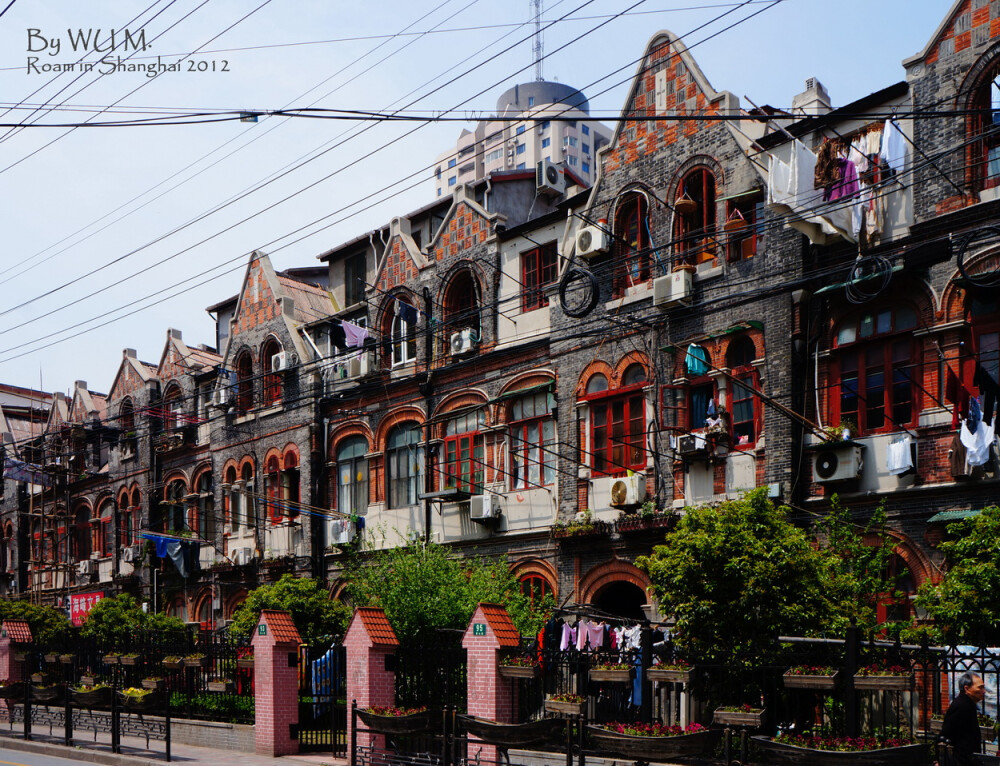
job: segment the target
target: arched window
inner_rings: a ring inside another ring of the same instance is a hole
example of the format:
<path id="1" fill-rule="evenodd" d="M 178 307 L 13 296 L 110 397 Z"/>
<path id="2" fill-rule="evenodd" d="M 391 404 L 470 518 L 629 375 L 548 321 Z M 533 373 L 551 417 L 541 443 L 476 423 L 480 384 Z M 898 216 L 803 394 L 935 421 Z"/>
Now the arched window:
<path id="1" fill-rule="evenodd" d="M 705 428 L 712 411 L 715 407 L 716 395 L 716 383 L 708 374 L 711 368 L 709 353 L 702 345 L 690 344 L 685 355 L 684 372 L 689 379 L 687 387 L 687 416 L 685 426 L 689 431 L 699 431 Z"/>
<path id="2" fill-rule="evenodd" d="M 75 516 L 73 555 L 76 560 L 84 560 L 89 558 L 92 550 L 91 523 L 91 512 L 89 506 L 82 505 L 77 508 Z"/>
<path id="3" fill-rule="evenodd" d="M 102 557 L 109 557 L 113 555 L 115 546 L 113 516 L 114 512 L 114 502 L 109 498 L 102 503 L 98 510 L 98 516 L 94 519 L 93 534 L 93 550 L 99 552 Z"/>
<path id="4" fill-rule="evenodd" d="M 197 477 L 195 490 L 198 495 L 197 502 L 197 529 L 200 537 L 205 540 L 214 541 L 216 533 L 216 522 L 214 502 L 214 489 L 211 471 L 205 471 Z"/>
<path id="5" fill-rule="evenodd" d="M 287 450 L 283 456 L 281 478 L 281 496 L 285 506 L 285 515 L 292 520 L 299 516 L 300 490 L 300 479 L 298 455 L 294 450 Z"/>
<path id="6" fill-rule="evenodd" d="M 511 487 L 515 489 L 529 489 L 555 484 L 556 436 L 555 421 L 552 416 L 552 394 L 547 391 L 540 391 L 513 399 L 509 405 L 508 420 L 510 432 Z"/>
<path id="7" fill-rule="evenodd" d="M 363 436 L 357 435 L 341 440 L 336 449 L 337 479 L 336 509 L 342 513 L 364 515 L 367 511 L 369 498 L 368 483 L 368 461 L 365 456 L 368 451 L 368 442 Z"/>
<path id="8" fill-rule="evenodd" d="M 479 284 L 470 270 L 464 268 L 453 276 L 444 294 L 443 305 L 444 330 L 442 334 L 443 352 L 447 354 L 455 354 L 473 350 L 482 337 L 480 310 L 481 305 Z M 452 344 L 452 337 L 457 333 L 468 333 L 468 341 L 466 345 L 464 335 L 458 346 Z"/>
<path id="9" fill-rule="evenodd" d="M 727 350 L 727 365 L 730 369 L 731 381 L 730 411 L 733 442 L 738 445 L 753 445 L 760 435 L 761 417 L 759 398 L 756 393 L 759 389 L 759 376 L 752 363 L 756 356 L 756 350 L 753 340 L 746 336 L 734 339 Z"/>
<path id="10" fill-rule="evenodd" d="M 254 495 L 256 486 L 254 466 L 249 462 L 245 462 L 242 466 L 240 474 L 240 480 L 241 484 L 240 493 L 240 501 L 243 513 L 243 518 L 248 529 L 256 526 L 257 517 L 256 502 Z"/>
<path id="11" fill-rule="evenodd" d="M 14 549 L 14 534 L 13 525 L 9 523 L 4 527 L 3 534 L 3 557 L 2 571 L 10 573 L 15 572 Z"/>
<path id="12" fill-rule="evenodd" d="M 184 425 L 184 398 L 183 393 L 179 385 L 175 384 L 170 384 L 165 393 L 163 399 L 163 427 L 165 431 L 172 431 Z"/>
<path id="13" fill-rule="evenodd" d="M 244 350 L 236 357 L 236 409 L 241 412 L 248 412 L 254 407 L 253 384 L 253 360 L 249 351 Z"/>
<path id="14" fill-rule="evenodd" d="M 547 579 L 538 574 L 532 573 L 521 576 L 519 580 L 520 590 L 522 595 L 528 598 L 533 606 L 539 605 L 547 598 L 554 598 L 554 592 L 552 586 Z"/>
<path id="15" fill-rule="evenodd" d="M 386 440 L 385 458 L 386 474 L 386 493 L 389 508 L 401 508 L 417 504 L 422 485 L 424 466 L 424 454 L 421 445 L 421 428 L 419 424 L 411 422 L 395 426 L 390 432 Z"/>
<path id="16" fill-rule="evenodd" d="M 175 479 L 169 483 L 165 491 L 164 500 L 161 504 L 161 531 L 169 533 L 178 533 L 186 529 L 185 518 L 185 504 L 186 486 L 183 479 Z"/>
<path id="17" fill-rule="evenodd" d="M 261 363 L 264 371 L 262 375 L 262 406 L 267 407 L 279 403 L 282 398 L 282 388 L 281 373 L 273 370 L 272 358 L 283 350 L 275 338 L 269 338 L 263 346 L 261 354 Z"/>
<path id="18" fill-rule="evenodd" d="M 165 611 L 168 616 L 176 617 L 184 622 L 188 621 L 187 611 L 183 597 L 178 596 L 170 601 Z"/>
<path id="19" fill-rule="evenodd" d="M 645 373 L 641 365 L 636 365 L 642 372 L 641 379 L 637 372 L 632 373 L 632 384 L 615 389 L 607 389 L 607 379 L 598 373 L 588 380 L 585 399 L 589 404 L 590 432 L 590 465 L 597 475 L 623 475 L 630 470 L 640 470 L 646 467 L 646 418 Z M 593 385 L 595 377 L 604 378 L 598 385 Z M 592 393 L 591 388 L 601 388 L 606 389 Z"/>
<path id="20" fill-rule="evenodd" d="M 614 271 L 614 295 L 619 296 L 624 294 L 627 288 L 642 284 L 650 280 L 650 243 L 647 200 L 644 194 L 633 192 L 625 195 L 619 200 L 615 211 L 613 247 Z"/>
<path id="21" fill-rule="evenodd" d="M 677 195 L 678 200 L 684 200 L 684 204 L 676 203 L 674 233 L 675 252 L 679 255 L 682 263 L 697 264 L 714 261 L 717 255 L 716 210 L 716 186 L 715 177 L 709 169 L 704 167 L 697 167 L 686 174 L 679 184 Z"/>
<path id="22" fill-rule="evenodd" d="M 199 624 L 200 630 L 211 630 L 214 628 L 213 609 L 213 594 L 207 593 L 200 600 L 196 608 L 196 620 Z"/>
<path id="23" fill-rule="evenodd" d="M 137 439 L 134 406 L 131 399 L 124 399 L 121 405 L 119 413 L 119 426 L 121 430 L 121 437 L 120 442 L 122 459 L 130 459 L 135 456 Z"/>
<path id="24" fill-rule="evenodd" d="M 484 479 L 484 438 L 481 430 L 485 423 L 484 413 L 481 408 L 450 418 L 446 424 L 444 447 L 445 471 L 445 487 L 453 488 L 471 494 L 481 493 Z"/>
<path id="25" fill-rule="evenodd" d="M 134 512 L 129 503 L 129 496 L 127 491 L 122 490 L 119 496 L 118 501 L 119 512 L 118 513 L 119 520 L 118 531 L 118 545 L 120 549 L 132 544 L 134 532 Z"/>
<path id="26" fill-rule="evenodd" d="M 901 305 L 869 310 L 843 320 L 837 327 L 835 342 L 836 351 L 831 396 L 833 410 L 831 421 L 852 425 L 851 433 L 864 434 L 898 431 L 915 425 L 919 413 L 915 380 L 919 370 L 918 349 L 911 332 L 918 324 L 916 312 L 911 307 Z"/>
<path id="27" fill-rule="evenodd" d="M 981 76 L 973 91 L 969 102 L 970 114 L 967 120 L 967 129 L 970 142 L 969 153 L 969 171 L 972 186 L 976 191 L 1000 185 L 1000 131 L 997 126 L 1000 125 L 1000 60 L 993 62 Z"/>
<path id="28" fill-rule="evenodd" d="M 264 493 L 267 500 L 268 515 L 273 524 L 281 521 L 285 510 L 281 502 L 280 457 L 273 454 L 265 461 L 264 474 Z"/>
<path id="29" fill-rule="evenodd" d="M 415 361 L 417 352 L 417 312 L 414 306 L 409 302 L 400 298 L 396 298 L 387 304 L 382 323 L 382 336 L 388 341 L 387 346 L 383 346 L 385 358 L 389 361 L 386 366 L 398 367 Z"/>
<path id="30" fill-rule="evenodd" d="M 970 294 L 969 307 L 969 317 L 971 321 L 973 338 L 973 349 L 978 365 L 965 365 L 973 370 L 969 389 L 976 392 L 987 406 L 989 401 L 997 399 L 997 393 L 1000 388 L 1000 300 L 995 293 L 976 292 Z"/>

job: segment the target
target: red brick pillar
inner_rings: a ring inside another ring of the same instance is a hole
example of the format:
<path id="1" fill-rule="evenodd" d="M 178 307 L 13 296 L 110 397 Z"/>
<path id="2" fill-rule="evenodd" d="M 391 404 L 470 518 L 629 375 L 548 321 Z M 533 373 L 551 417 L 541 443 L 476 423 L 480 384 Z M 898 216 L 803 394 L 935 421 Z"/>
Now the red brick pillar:
<path id="1" fill-rule="evenodd" d="M 467 710 L 469 715 L 506 723 L 515 723 L 516 697 L 516 679 L 501 678 L 498 669 L 498 654 L 505 649 L 517 649 L 520 645 L 520 636 L 505 608 L 497 604 L 479 603 L 463 637 L 463 645 L 467 651 Z M 482 745 L 481 758 L 487 762 L 499 760 L 495 745 Z M 469 758 L 474 760 L 479 747 L 470 736 Z"/>
<path id="2" fill-rule="evenodd" d="M 375 607 L 363 607 L 356 610 L 344 639 L 346 655 L 348 716 L 350 716 L 352 702 L 356 702 L 359 708 L 378 706 L 393 706 L 395 702 L 395 671 L 387 668 L 387 657 L 394 654 L 400 644 L 382 609 Z M 357 735 L 359 747 L 371 747 L 373 743 L 376 749 L 385 750 L 384 736 L 362 732 Z M 349 754 L 354 746 L 349 719 L 348 726 L 348 744 Z"/>
<path id="3" fill-rule="evenodd" d="M 298 753 L 297 733 L 293 737 L 293 729 L 298 723 L 298 655 L 301 638 L 289 614 L 282 610 L 263 610 L 251 642 L 254 649 L 255 705 L 255 749 L 257 754 L 273 757 Z"/>
<path id="4" fill-rule="evenodd" d="M 25 663 L 14 659 L 15 652 L 24 652 L 33 641 L 28 623 L 24 620 L 5 620 L 0 627 L 0 677 L 13 681 L 25 681 Z"/>

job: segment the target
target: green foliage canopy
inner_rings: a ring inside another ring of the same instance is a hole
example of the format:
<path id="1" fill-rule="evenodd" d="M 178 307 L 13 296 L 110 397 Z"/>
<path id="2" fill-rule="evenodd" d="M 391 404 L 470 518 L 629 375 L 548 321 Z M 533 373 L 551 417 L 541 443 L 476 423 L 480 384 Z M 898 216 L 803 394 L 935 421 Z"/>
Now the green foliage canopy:
<path id="1" fill-rule="evenodd" d="M 382 608 L 401 641 L 417 641 L 432 637 L 436 628 L 465 629 L 479 602 L 499 603 L 506 607 L 515 625 L 523 635 L 536 635 L 554 605 L 550 597 L 534 601 L 521 592 L 520 584 L 505 559 L 462 558 L 438 544 L 412 541 L 406 546 L 356 555 L 349 564 L 346 573 L 349 597 L 356 606 L 378 606 Z"/>
<path id="2" fill-rule="evenodd" d="M 340 602 L 330 599 L 326 590 L 319 581 L 309 578 L 297 578 L 290 574 L 285 574 L 275 583 L 261 586 L 249 593 L 246 599 L 234 612 L 230 632 L 232 636 L 241 638 L 250 636 L 259 621 L 261 611 L 265 609 L 279 609 L 288 611 L 304 642 L 315 645 L 328 643 L 333 636 L 340 635 L 345 631 L 350 614 L 348 607 Z"/>
<path id="3" fill-rule="evenodd" d="M 1000 591 L 1000 507 L 994 505 L 983 510 L 980 514 L 949 525 L 947 530 L 953 537 L 940 544 L 939 549 L 944 555 L 949 567 L 938 584 L 925 583 L 921 587 L 916 600 L 917 605 L 924 608 L 935 621 L 938 633 L 931 638 L 942 638 L 949 641 L 995 645 L 1000 638 L 1000 600 L 997 596 Z"/>
<path id="4" fill-rule="evenodd" d="M 155 632 L 161 635 L 170 633 L 183 634 L 185 627 L 180 619 L 163 614 L 144 612 L 134 597 L 128 593 L 113 597 L 101 599 L 90 610 L 81 628 L 81 635 L 95 640 L 108 651 L 124 651 L 133 646 L 137 632 Z"/>
<path id="5" fill-rule="evenodd" d="M 32 604 L 26 601 L 2 599 L 0 603 L 0 621 L 8 619 L 22 619 L 27 621 L 31 629 L 33 638 L 37 647 L 44 648 L 61 646 L 67 641 L 70 633 L 70 623 L 64 613 L 51 607 Z"/>

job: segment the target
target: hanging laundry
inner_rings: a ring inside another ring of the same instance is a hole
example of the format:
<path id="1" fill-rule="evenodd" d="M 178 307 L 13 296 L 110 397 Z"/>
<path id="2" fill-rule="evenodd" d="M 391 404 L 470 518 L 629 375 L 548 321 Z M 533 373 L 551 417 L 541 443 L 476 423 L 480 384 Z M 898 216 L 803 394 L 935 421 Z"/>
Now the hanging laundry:
<path id="1" fill-rule="evenodd" d="M 817 156 L 814 171 L 814 189 L 827 189 L 841 179 L 840 167 L 837 161 L 837 143 L 831 140 L 827 140 L 820 146 Z"/>
<path id="2" fill-rule="evenodd" d="M 588 629 L 589 625 L 589 621 L 582 618 L 578 620 L 576 627 L 576 646 L 577 650 L 582 652 L 586 649 L 589 635 Z"/>
<path id="3" fill-rule="evenodd" d="M 953 404 L 953 409 L 952 428 L 957 428 L 961 417 L 961 413 L 966 412 L 970 395 L 968 391 L 962 384 L 958 376 L 949 366 L 946 373 L 946 378 L 945 397 L 947 401 Z"/>
<path id="4" fill-rule="evenodd" d="M 853 241 L 849 211 L 839 206 L 816 213 L 817 204 L 828 190 L 818 194 L 814 187 L 817 158 L 802 141 L 797 139 L 788 145 L 791 160 L 787 163 L 773 154 L 770 156 L 767 204 L 769 208 L 780 214 L 787 216 L 789 225 L 805 234 L 815 244 L 827 244 L 830 236 L 839 236 Z"/>
<path id="5" fill-rule="evenodd" d="M 418 312 L 414 307 L 402 301 L 398 300 L 396 302 L 396 315 L 411 326 L 416 324 L 418 320 Z"/>
<path id="6" fill-rule="evenodd" d="M 559 646 L 560 651 L 566 651 L 570 646 L 574 646 L 576 641 L 577 633 L 576 629 L 568 623 L 563 622 Z"/>
<path id="7" fill-rule="evenodd" d="M 965 420 L 968 430 L 973 433 L 977 431 L 979 423 L 982 421 L 982 412 L 978 397 L 970 397 L 969 404 L 968 413 Z"/>
<path id="8" fill-rule="evenodd" d="M 707 411 L 707 416 L 710 418 L 714 418 L 717 412 L 716 408 L 716 404 L 714 398 L 710 398 L 708 402 Z"/>
<path id="9" fill-rule="evenodd" d="M 362 347 L 369 336 L 368 329 L 347 321 L 342 321 L 341 326 L 344 332 L 346 345 L 347 348 L 358 348 Z"/>
<path id="10" fill-rule="evenodd" d="M 912 440 L 908 438 L 904 438 L 890 443 L 887 448 L 887 469 L 890 474 L 895 475 L 901 475 L 909 472 L 915 468 L 912 458 Z"/>
<path id="11" fill-rule="evenodd" d="M 882 142 L 881 157 L 894 172 L 899 172 L 903 169 L 905 162 L 906 148 L 905 139 L 897 124 L 892 120 L 888 120 L 885 124 L 885 128 Z"/>
<path id="12" fill-rule="evenodd" d="M 707 374 L 709 370 L 709 357 L 706 349 L 696 344 L 689 344 L 685 360 L 685 369 L 689 375 L 699 376 Z"/>
<path id="13" fill-rule="evenodd" d="M 994 428 L 992 424 L 988 425 L 979 419 L 975 432 L 968 427 L 968 418 L 962 424 L 960 431 L 961 442 L 967 450 L 966 459 L 969 466 L 975 467 L 984 465 L 990 459 L 990 449 L 994 440 Z M 974 397 L 970 402 L 975 401 Z"/>
<path id="14" fill-rule="evenodd" d="M 855 196 L 858 192 L 859 188 L 857 172 L 855 165 L 848 159 L 843 157 L 838 160 L 841 168 L 841 180 L 828 189 L 828 195 L 824 198 L 830 201 L 834 201 Z"/>
<path id="15" fill-rule="evenodd" d="M 588 639 L 590 650 L 596 650 L 602 648 L 604 643 L 605 633 L 605 627 L 604 623 L 590 622 L 587 626 Z"/>
<path id="16" fill-rule="evenodd" d="M 333 323 L 331 327 L 330 332 L 330 337 L 332 345 L 339 350 L 345 350 L 347 347 L 346 335 L 342 324 Z"/>
<path id="17" fill-rule="evenodd" d="M 951 474 L 954 478 L 967 477 L 969 474 L 969 468 L 967 460 L 967 451 L 961 439 L 960 434 L 956 433 L 953 439 L 948 455 Z"/>
<path id="18" fill-rule="evenodd" d="M 993 423 L 997 399 L 1000 394 L 1000 386 L 992 373 L 979 362 L 977 362 L 972 385 L 976 385 L 983 397 L 982 414 L 982 419 L 989 423 Z"/>

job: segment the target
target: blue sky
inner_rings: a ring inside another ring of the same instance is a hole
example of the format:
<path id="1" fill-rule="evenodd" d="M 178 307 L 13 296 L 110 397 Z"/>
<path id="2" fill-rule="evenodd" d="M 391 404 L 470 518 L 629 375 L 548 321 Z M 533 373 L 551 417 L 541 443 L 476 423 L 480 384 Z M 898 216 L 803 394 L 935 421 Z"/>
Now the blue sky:
<path id="1" fill-rule="evenodd" d="M 168 127 L 0 128 L 0 186 L 5 247 L 0 253 L 0 382 L 65 391 L 81 378 L 94 390 L 107 392 L 126 346 L 157 362 L 168 326 L 182 330 L 188 344 L 214 343 L 214 329 L 204 308 L 237 292 L 248 252 L 258 248 L 270 253 L 278 269 L 316 264 L 316 255 L 433 199 L 430 169 L 435 156 L 453 143 L 464 123 L 355 123 L 270 117 L 251 123 L 234 122 Z M 489 112 L 503 89 L 533 78 L 528 4 L 480 0 L 363 3 L 274 0 L 127 0 L 18 0 L 0 20 L 0 122 L 70 123 L 153 117 L 163 112 L 277 109 L 290 106 L 382 111 L 396 109 Z M 905 78 L 901 61 L 923 49 L 951 4 L 921 0 L 780 0 L 742 4 L 695 0 L 545 0 L 544 76 L 584 90 L 597 117 L 618 111 L 646 41 L 660 28 L 682 35 L 712 86 L 758 103 L 787 108 L 808 77 L 819 78 L 839 106 Z M 134 62 L 181 61 L 180 70 L 150 78 L 139 72 L 43 73 L 28 67 L 76 62 L 67 31 L 123 29 L 145 29 L 148 50 L 91 54 L 89 60 L 135 54 Z"/>

